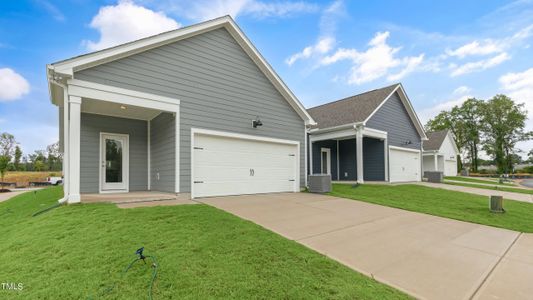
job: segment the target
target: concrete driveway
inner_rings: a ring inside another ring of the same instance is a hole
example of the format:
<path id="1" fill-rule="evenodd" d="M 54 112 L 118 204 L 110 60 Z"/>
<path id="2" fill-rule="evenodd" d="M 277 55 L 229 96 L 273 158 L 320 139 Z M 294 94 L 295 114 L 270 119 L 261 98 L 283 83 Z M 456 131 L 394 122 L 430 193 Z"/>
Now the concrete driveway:
<path id="1" fill-rule="evenodd" d="M 303 193 L 286 193 L 198 199 L 199 201 L 214 206 L 251 221 L 330 257 L 358 271 L 406 292 L 418 298 L 435 299 L 470 299 L 527 298 L 533 294 L 533 254 L 529 250 L 533 245 L 533 238 L 521 236 L 518 232 L 463 222 L 356 201 L 322 195 Z"/>

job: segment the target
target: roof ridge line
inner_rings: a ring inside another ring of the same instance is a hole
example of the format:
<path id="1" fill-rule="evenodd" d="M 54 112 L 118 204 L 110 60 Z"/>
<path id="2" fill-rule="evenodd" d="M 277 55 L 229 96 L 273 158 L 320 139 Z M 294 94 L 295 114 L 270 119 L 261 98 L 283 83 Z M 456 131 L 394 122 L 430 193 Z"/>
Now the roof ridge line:
<path id="1" fill-rule="evenodd" d="M 343 98 L 326 103 L 325 103 L 312 107 L 306 109 L 312 109 L 327 105 L 335 103 L 342 101 L 349 100 L 349 99 L 354 97 L 359 96 L 373 92 L 378 90 L 385 89 L 390 87 L 399 85 L 401 83 L 397 83 L 395 84 L 379 88 L 377 88 L 370 90 L 357 94 Z"/>

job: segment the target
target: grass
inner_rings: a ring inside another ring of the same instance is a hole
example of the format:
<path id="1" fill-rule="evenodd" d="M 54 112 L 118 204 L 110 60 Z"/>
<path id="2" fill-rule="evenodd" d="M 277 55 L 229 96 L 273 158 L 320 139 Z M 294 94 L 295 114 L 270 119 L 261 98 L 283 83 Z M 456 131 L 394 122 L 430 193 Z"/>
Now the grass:
<path id="1" fill-rule="evenodd" d="M 116 282 L 116 288 L 104 299 L 146 299 L 151 272 L 149 265 L 137 264 L 122 278 L 120 274 L 132 259 L 137 248 L 145 246 L 145 254 L 156 256 L 159 262 L 159 273 L 154 286 L 154 299 L 211 299 L 220 298 L 243 299 L 407 299 L 407 295 L 356 272 L 293 241 L 288 240 L 259 226 L 207 205 L 190 205 L 128 209 L 120 209 L 111 204 L 90 204 L 63 206 L 36 217 L 30 215 L 36 211 L 54 204 L 61 194 L 60 188 L 54 187 L 33 193 L 23 194 L 0 204 L 0 282 L 24 283 L 24 290 L 16 292 L 0 289 L 0 299 L 86 299 L 90 295 L 99 298 L 97 293 Z"/>
<path id="2" fill-rule="evenodd" d="M 355 186 L 344 184 L 334 184 L 331 195 L 346 198 L 388 206 L 433 215 L 454 219 L 529 233 L 533 232 L 533 204 L 515 201 L 505 201 L 504 206 L 506 212 L 502 214 L 489 213 L 487 197 L 447 190 L 416 185 L 374 185 L 376 184 Z"/>
<path id="3" fill-rule="evenodd" d="M 486 178 L 488 179 L 473 178 L 469 177 L 453 176 L 447 176 L 443 178 L 446 180 L 450 180 L 466 182 L 475 183 L 489 184 L 500 185 L 505 185 L 509 186 L 510 185 L 514 185 L 514 183 L 506 182 L 508 183 L 500 183 L 499 184 L 498 179 Z"/>
<path id="4" fill-rule="evenodd" d="M 514 188 L 501 185 L 496 185 L 492 186 L 488 185 L 483 185 L 472 183 L 447 182 L 446 181 L 443 183 L 447 184 L 460 186 L 478 188 L 492 190 L 496 190 L 501 191 L 510 192 L 533 195 L 533 189 L 518 188 Z"/>

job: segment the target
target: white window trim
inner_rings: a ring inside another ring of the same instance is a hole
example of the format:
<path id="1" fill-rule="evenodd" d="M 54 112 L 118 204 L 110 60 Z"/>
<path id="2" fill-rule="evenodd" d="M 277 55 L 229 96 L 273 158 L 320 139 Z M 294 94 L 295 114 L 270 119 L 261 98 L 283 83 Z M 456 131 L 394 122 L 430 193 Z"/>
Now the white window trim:
<path id="1" fill-rule="evenodd" d="M 329 148 L 321 148 L 320 159 L 321 157 L 321 173 L 324 174 L 331 175 L 331 149 Z M 324 166 L 323 161 L 323 153 L 326 153 L 327 165 L 327 172 L 324 172 L 323 167 Z"/>
<path id="2" fill-rule="evenodd" d="M 295 179 L 293 188 L 293 192 L 300 192 L 300 179 L 301 175 L 300 166 L 300 142 L 292 140 L 278 139 L 252 135 L 242 134 L 230 132 L 220 131 L 198 128 L 191 128 L 190 157 L 190 183 L 191 199 L 195 199 L 194 186 L 194 143 L 196 135 L 207 135 L 225 137 L 239 139 L 282 144 L 293 145 L 297 147 L 296 151 L 295 164 Z"/>
<path id="3" fill-rule="evenodd" d="M 130 159 L 129 161 L 130 143 L 129 134 L 123 134 L 108 132 L 100 132 L 99 137 L 100 138 L 99 145 L 99 159 L 98 163 L 99 175 L 99 193 L 103 194 L 110 193 L 125 193 L 129 192 L 129 175 Z M 128 151 L 124 151 L 123 154 L 125 163 L 123 167 L 123 174 L 124 174 L 123 178 L 125 185 L 125 189 L 115 190 L 103 190 L 102 182 L 103 178 L 103 169 L 101 165 L 102 161 L 103 148 L 102 141 L 104 135 L 112 135 L 124 137 L 126 138 L 126 142 L 125 147 L 126 145 Z"/>

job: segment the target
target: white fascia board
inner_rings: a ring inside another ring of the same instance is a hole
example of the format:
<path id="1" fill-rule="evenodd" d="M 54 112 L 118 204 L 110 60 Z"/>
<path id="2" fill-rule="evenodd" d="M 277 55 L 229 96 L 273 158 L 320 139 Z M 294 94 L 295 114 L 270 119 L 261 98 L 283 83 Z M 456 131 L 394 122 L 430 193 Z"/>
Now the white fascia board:
<path id="1" fill-rule="evenodd" d="M 399 83 L 394 90 L 386 97 L 383 100 L 376 108 L 363 122 L 364 125 L 372 118 L 387 101 L 398 89 L 399 89 L 400 85 Z"/>
<path id="2" fill-rule="evenodd" d="M 58 62 L 51 65 L 55 72 L 72 76 L 74 72 L 89 68 L 125 57 L 151 49 L 199 34 L 208 31 L 221 27 L 231 19 L 228 15 L 220 18 L 215 19 L 187 27 L 170 31 L 117 46 Z"/>
<path id="3" fill-rule="evenodd" d="M 69 95 L 123 104 L 160 110 L 170 112 L 178 112 L 180 103 L 179 99 L 174 99 L 167 97 L 151 94 L 100 84 L 74 79 L 67 80 Z"/>
<path id="4" fill-rule="evenodd" d="M 295 96 L 253 45 L 230 16 L 225 16 L 213 20 L 194 25 L 184 28 L 171 31 L 111 48 L 52 64 L 49 68 L 55 72 L 72 77 L 75 72 L 129 56 L 168 44 L 197 35 L 205 32 L 224 27 L 239 44 L 287 101 L 305 122 L 305 125 L 315 125 L 316 123 L 299 100 Z"/>
<path id="5" fill-rule="evenodd" d="M 450 131 L 447 132 L 447 137 L 449 138 L 456 153 L 456 155 L 460 153 L 460 152 L 455 141 L 455 139 Z"/>

